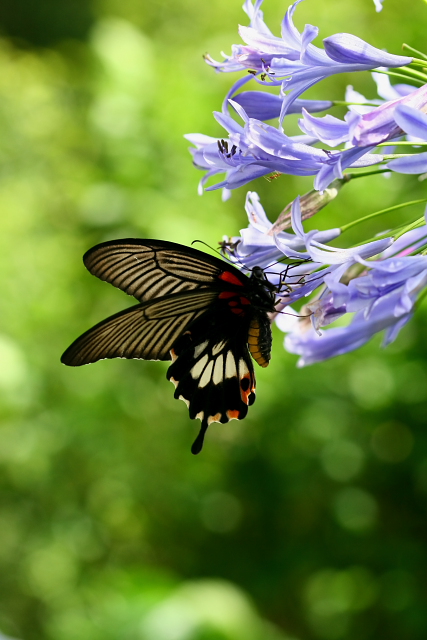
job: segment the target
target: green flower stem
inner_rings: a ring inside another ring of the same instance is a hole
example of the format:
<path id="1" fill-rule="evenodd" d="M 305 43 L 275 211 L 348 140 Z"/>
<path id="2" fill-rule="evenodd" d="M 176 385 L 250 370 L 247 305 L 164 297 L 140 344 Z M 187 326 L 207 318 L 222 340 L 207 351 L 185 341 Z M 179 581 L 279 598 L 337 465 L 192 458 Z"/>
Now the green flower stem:
<path id="1" fill-rule="evenodd" d="M 374 241 L 381 240 L 387 238 L 394 238 L 394 234 L 404 228 L 403 224 L 402 226 L 396 227 L 394 229 L 390 229 L 385 232 L 382 233 L 374 236 L 368 239 L 364 239 L 364 240 L 360 242 L 355 244 L 354 246 L 360 246 Z"/>
<path id="2" fill-rule="evenodd" d="M 416 219 L 413 223 L 408 225 L 396 234 L 394 235 L 394 239 L 396 240 L 403 235 L 409 231 L 413 229 L 415 229 L 425 225 L 426 224 L 424 216 L 421 216 L 423 217 Z"/>
<path id="3" fill-rule="evenodd" d="M 373 175 L 383 174 L 386 173 L 390 173 L 390 169 L 376 169 L 378 170 L 369 171 L 365 171 L 358 173 L 345 173 L 344 176 L 348 179 L 354 179 L 361 178 Z"/>
<path id="4" fill-rule="evenodd" d="M 417 204 L 427 202 L 427 198 L 422 199 L 398 204 L 379 211 L 374 212 L 340 227 L 342 233 L 352 227 L 367 220 L 371 219 L 389 212 Z"/>
<path id="5" fill-rule="evenodd" d="M 399 158 L 408 157 L 417 154 L 385 154 L 381 157 L 383 157 L 383 160 L 391 160 Z M 392 146 L 392 143 L 391 145 L 389 144 L 388 146 Z"/>
<path id="6" fill-rule="evenodd" d="M 424 244 L 424 245 L 420 247 L 412 252 L 411 253 L 412 256 L 421 255 L 426 255 L 427 251 L 426 244 Z"/>
<path id="7" fill-rule="evenodd" d="M 421 84 L 419 85 L 421 86 L 425 84 L 427 80 L 427 76 L 423 76 L 425 80 L 419 80 L 411 77 L 411 76 L 401 73 L 389 71 L 382 71 L 376 70 L 376 73 L 383 73 L 383 74 L 398 78 L 403 79 L 406 81 L 410 80 L 414 82 Z"/>
<path id="8" fill-rule="evenodd" d="M 407 66 L 400 69 L 403 71 L 409 76 L 418 79 L 423 80 L 425 83 L 427 80 L 427 76 L 426 74 L 411 68 Z"/>
<path id="9" fill-rule="evenodd" d="M 420 51 L 416 49 L 405 43 L 402 45 L 402 49 L 405 50 L 405 49 L 415 54 L 424 60 L 427 60 L 427 55 Z M 416 59 L 417 58 L 413 59 L 416 60 Z"/>
<path id="10" fill-rule="evenodd" d="M 425 70 L 427 67 L 427 61 L 421 60 L 414 58 L 412 62 L 408 66 L 410 69 L 413 66 L 417 68 L 421 67 L 421 68 Z"/>
<path id="11" fill-rule="evenodd" d="M 332 100 L 334 106 L 361 106 L 378 107 L 379 105 L 375 103 L 367 101 L 362 103 L 357 102 L 351 102 L 336 100 Z"/>
<path id="12" fill-rule="evenodd" d="M 394 141 L 390 140 L 392 141 L 380 143 L 375 146 L 380 147 L 401 146 L 409 146 L 407 145 L 414 146 L 427 146 L 427 142 L 401 141 Z"/>

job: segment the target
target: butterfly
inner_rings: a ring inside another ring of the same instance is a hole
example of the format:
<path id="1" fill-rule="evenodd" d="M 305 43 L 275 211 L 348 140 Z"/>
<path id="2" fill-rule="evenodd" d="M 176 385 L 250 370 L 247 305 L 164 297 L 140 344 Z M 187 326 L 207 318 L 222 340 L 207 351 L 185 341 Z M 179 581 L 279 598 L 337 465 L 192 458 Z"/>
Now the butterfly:
<path id="1" fill-rule="evenodd" d="M 250 277 L 225 261 L 193 248 L 171 242 L 156 240 L 122 239 L 98 244 L 85 254 L 83 260 L 90 273 L 135 297 L 140 303 L 107 318 L 77 338 L 60 358 L 68 366 L 80 366 L 108 358 L 130 358 L 171 361 L 166 377 L 175 385 L 174 397 L 185 401 L 191 419 L 201 419 L 200 431 L 191 449 L 194 455 L 201 451 L 207 427 L 214 422 L 225 423 L 233 419 L 243 419 L 254 402 L 256 381 L 251 357 L 262 367 L 269 365 L 272 337 L 268 313 L 275 313 L 275 294 L 279 288 L 269 282 L 261 267 L 253 267 Z"/>

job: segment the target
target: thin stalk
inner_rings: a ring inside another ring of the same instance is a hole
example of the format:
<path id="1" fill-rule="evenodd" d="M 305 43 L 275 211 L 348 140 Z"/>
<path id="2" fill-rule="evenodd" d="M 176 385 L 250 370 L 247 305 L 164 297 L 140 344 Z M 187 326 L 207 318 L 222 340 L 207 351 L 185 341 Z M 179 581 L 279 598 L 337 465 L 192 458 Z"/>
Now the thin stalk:
<path id="1" fill-rule="evenodd" d="M 334 106 L 363 106 L 376 107 L 380 106 L 376 103 L 372 102 L 365 102 L 361 103 L 357 102 L 350 102 L 338 100 L 333 100 L 332 102 Z"/>
<path id="2" fill-rule="evenodd" d="M 398 204 L 379 211 L 374 212 L 356 220 L 340 227 L 342 233 L 352 227 L 358 224 L 386 213 L 417 204 L 427 202 L 427 198 L 422 199 Z"/>
<path id="3" fill-rule="evenodd" d="M 401 69 L 404 70 L 406 74 L 417 79 L 424 80 L 425 83 L 427 80 L 427 75 L 409 67 L 405 67 Z"/>
<path id="4" fill-rule="evenodd" d="M 368 176 L 386 173 L 390 173 L 390 169 L 376 169 L 378 170 L 370 171 L 366 171 L 358 173 L 345 173 L 344 176 L 349 178 L 347 179 L 355 179 Z"/>
<path id="5" fill-rule="evenodd" d="M 427 251 L 426 247 L 426 243 L 423 244 L 423 245 L 419 247 L 415 250 L 411 252 L 412 257 L 413 256 L 420 255 L 425 255 Z M 411 245 L 409 243 L 406 248 L 407 248 Z"/>
<path id="6" fill-rule="evenodd" d="M 353 246 L 360 246 L 377 240 L 381 240 L 389 237 L 393 237 L 394 238 L 396 233 L 399 233 L 403 228 L 404 230 L 407 226 L 406 224 L 404 225 L 400 225 L 391 229 L 388 230 L 380 234 L 378 234 L 368 239 L 358 243 Z"/>
<path id="7" fill-rule="evenodd" d="M 408 157 L 418 154 L 384 154 L 382 157 L 384 162 L 385 161 L 401 158 Z M 388 145 L 391 146 L 393 145 Z"/>
<path id="8" fill-rule="evenodd" d="M 399 79 L 403 79 L 406 81 L 411 80 L 420 84 L 420 86 L 424 85 L 426 82 L 427 78 L 423 81 L 416 79 L 404 74 L 396 72 L 388 71 L 382 71 L 376 70 L 376 73 L 380 73 L 394 77 L 401 78 Z"/>
<path id="9" fill-rule="evenodd" d="M 408 65 L 407 66 L 411 68 L 413 64 L 416 67 L 420 67 L 424 69 L 426 69 L 427 65 L 427 63 L 426 61 L 415 58 L 413 58 L 412 62 Z"/>
<path id="10" fill-rule="evenodd" d="M 407 232 L 420 227 L 426 224 L 426 222 L 424 216 L 420 218 L 419 218 L 411 224 L 407 225 L 403 230 L 394 235 L 394 239 L 396 240 Z"/>
<path id="11" fill-rule="evenodd" d="M 405 43 L 402 45 L 402 49 L 407 50 L 413 53 L 414 53 L 424 60 L 427 60 L 427 55 L 420 51 L 416 49 Z"/>
<path id="12" fill-rule="evenodd" d="M 379 147 L 402 146 L 409 146 L 407 145 L 414 146 L 427 146 L 427 142 L 401 141 L 388 141 L 390 142 L 385 142 L 377 144 L 376 146 Z"/>

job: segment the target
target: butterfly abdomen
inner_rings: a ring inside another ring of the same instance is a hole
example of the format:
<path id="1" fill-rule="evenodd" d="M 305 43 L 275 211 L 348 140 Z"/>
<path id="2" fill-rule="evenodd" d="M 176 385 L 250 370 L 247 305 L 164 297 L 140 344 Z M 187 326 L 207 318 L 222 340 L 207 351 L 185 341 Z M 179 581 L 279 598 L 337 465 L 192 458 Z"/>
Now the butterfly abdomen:
<path id="1" fill-rule="evenodd" d="M 249 326 L 248 335 L 248 345 L 250 353 L 256 362 L 262 367 L 267 367 L 269 363 L 271 355 L 271 345 L 272 341 L 270 325 L 267 316 L 257 314 L 252 319 Z"/>

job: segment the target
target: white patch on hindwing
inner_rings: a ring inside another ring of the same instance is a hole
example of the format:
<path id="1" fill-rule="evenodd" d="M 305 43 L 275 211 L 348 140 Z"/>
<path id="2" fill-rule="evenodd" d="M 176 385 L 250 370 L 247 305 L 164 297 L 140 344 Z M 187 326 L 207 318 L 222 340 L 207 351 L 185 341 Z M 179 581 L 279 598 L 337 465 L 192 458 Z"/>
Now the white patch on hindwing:
<path id="1" fill-rule="evenodd" d="M 228 378 L 232 378 L 236 376 L 237 376 L 237 371 L 235 359 L 233 353 L 230 351 L 227 352 L 225 367 L 225 377 Z"/>
<path id="2" fill-rule="evenodd" d="M 201 354 L 208 345 L 209 343 L 209 341 L 207 340 L 197 345 L 194 349 L 194 358 L 197 359 L 198 359 Z"/>
<path id="3" fill-rule="evenodd" d="M 245 361 L 241 358 L 240 357 L 239 364 L 239 371 L 240 377 L 246 376 L 244 375 L 250 372 Z"/>
<path id="4" fill-rule="evenodd" d="M 210 381 L 213 368 L 214 364 L 214 360 L 211 360 L 207 365 L 199 381 L 199 387 L 204 387 L 208 385 Z"/>
<path id="5" fill-rule="evenodd" d="M 212 348 L 212 355 L 214 355 L 214 356 L 221 352 L 224 348 L 225 344 L 225 341 L 222 341 L 218 343 Z"/>
<path id="6" fill-rule="evenodd" d="M 223 363 L 224 359 L 222 354 L 216 358 L 213 374 L 213 383 L 217 385 L 221 383 L 223 379 Z"/>
<path id="7" fill-rule="evenodd" d="M 198 388 L 204 388 L 210 384 L 219 385 L 223 382 L 224 377 L 231 378 L 237 376 L 237 366 L 232 351 L 228 351 L 225 357 L 224 350 L 227 341 L 222 340 L 213 346 L 210 352 L 204 354 L 194 365 L 190 370 L 190 374 L 194 380 L 198 380 Z M 196 358 L 205 351 L 210 341 L 206 340 L 195 347 L 194 354 Z M 248 371 L 243 360 L 243 373 Z"/>
<path id="8" fill-rule="evenodd" d="M 207 354 L 204 355 L 192 368 L 190 372 L 193 379 L 197 379 L 201 376 L 204 369 L 207 364 L 209 359 Z"/>

